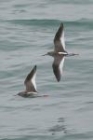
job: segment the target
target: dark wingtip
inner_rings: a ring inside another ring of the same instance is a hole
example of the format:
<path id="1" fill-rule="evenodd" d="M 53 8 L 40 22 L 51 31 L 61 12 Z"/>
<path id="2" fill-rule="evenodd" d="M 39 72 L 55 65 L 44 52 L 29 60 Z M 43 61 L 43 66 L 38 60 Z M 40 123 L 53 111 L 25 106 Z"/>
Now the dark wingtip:
<path id="1" fill-rule="evenodd" d="M 35 71 L 37 69 L 37 65 L 35 65 L 34 67 Z"/>
<path id="2" fill-rule="evenodd" d="M 60 82 L 60 79 L 57 79 L 57 82 Z"/>
<path id="3" fill-rule="evenodd" d="M 60 82 L 61 78 L 62 77 L 60 77 L 56 75 L 55 74 L 57 82 Z"/>
<path id="4" fill-rule="evenodd" d="M 60 26 L 63 27 L 63 23 L 61 23 Z"/>
<path id="5" fill-rule="evenodd" d="M 37 69 L 37 65 L 35 65 L 31 71 L 36 71 Z"/>

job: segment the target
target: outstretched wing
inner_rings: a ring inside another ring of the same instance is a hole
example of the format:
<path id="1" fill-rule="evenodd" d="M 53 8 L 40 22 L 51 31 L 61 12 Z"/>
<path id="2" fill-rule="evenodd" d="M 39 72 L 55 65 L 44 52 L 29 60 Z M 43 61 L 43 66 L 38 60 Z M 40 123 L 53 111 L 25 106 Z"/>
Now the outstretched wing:
<path id="1" fill-rule="evenodd" d="M 54 74 L 58 82 L 61 80 L 61 76 L 63 71 L 64 57 L 64 55 L 59 55 L 54 57 L 54 61 L 52 66 Z"/>
<path id="2" fill-rule="evenodd" d="M 31 71 L 27 76 L 24 82 L 24 83 L 26 86 L 26 91 L 29 92 L 36 92 L 36 84 L 35 80 L 36 76 L 36 72 L 37 66 L 35 65 L 33 69 Z"/>
<path id="3" fill-rule="evenodd" d="M 54 39 L 55 51 L 58 52 L 67 52 L 65 50 L 65 46 L 64 33 L 64 28 L 62 22 L 56 34 Z"/>

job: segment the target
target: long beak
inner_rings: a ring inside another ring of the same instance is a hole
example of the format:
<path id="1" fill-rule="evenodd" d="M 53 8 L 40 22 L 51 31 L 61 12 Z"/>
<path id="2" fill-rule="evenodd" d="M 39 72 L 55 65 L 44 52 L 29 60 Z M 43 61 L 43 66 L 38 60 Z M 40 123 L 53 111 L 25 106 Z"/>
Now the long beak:
<path id="1" fill-rule="evenodd" d="M 75 55 L 80 55 L 78 54 L 72 54 Z"/>
<path id="2" fill-rule="evenodd" d="M 40 56 L 43 56 L 48 55 L 46 54 L 42 55 Z"/>
<path id="3" fill-rule="evenodd" d="M 78 55 L 80 54 L 72 53 L 73 57 L 74 55 Z"/>
<path id="4" fill-rule="evenodd" d="M 71 53 L 66 56 L 69 56 L 80 55 L 75 53 Z"/>

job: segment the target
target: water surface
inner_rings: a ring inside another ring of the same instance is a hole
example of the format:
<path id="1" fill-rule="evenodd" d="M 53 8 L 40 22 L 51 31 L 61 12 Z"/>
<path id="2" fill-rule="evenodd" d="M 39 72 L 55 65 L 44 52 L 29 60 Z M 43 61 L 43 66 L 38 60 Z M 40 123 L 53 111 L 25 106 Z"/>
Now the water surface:
<path id="1" fill-rule="evenodd" d="M 1 0 L 0 3 L 0 139 L 5 140 L 38 140 L 92 140 L 93 138 L 93 82 L 93 67 L 92 65 L 93 57 L 93 1 L 92 0 L 88 0 L 83 1 L 77 0 L 46 0 L 25 0 L 7 0 Z M 58 83 L 55 78 L 52 69 L 53 58 L 48 56 L 42 57 L 41 55 L 46 53 L 48 51 L 53 50 L 53 40 L 56 32 L 61 22 L 64 22 L 65 32 L 66 48 L 68 52 L 74 52 L 79 53 L 79 56 L 65 58 L 62 80 Z M 27 75 L 33 67 L 34 65 L 38 65 L 37 74 L 37 87 L 39 94 L 47 94 L 50 96 L 46 98 L 26 99 L 13 95 L 16 95 L 20 91 L 24 89 L 24 81 Z"/>

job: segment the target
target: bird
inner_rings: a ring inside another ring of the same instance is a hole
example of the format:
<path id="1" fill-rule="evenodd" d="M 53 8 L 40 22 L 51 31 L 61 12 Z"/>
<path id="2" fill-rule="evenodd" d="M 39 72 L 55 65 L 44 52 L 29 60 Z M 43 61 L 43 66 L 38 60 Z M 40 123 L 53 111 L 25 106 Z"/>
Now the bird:
<path id="1" fill-rule="evenodd" d="M 36 79 L 36 74 L 37 66 L 35 65 L 34 67 L 27 76 L 24 82 L 24 84 L 26 87 L 27 88 L 23 91 L 18 93 L 19 96 L 26 97 L 36 97 L 37 95 L 37 91 L 35 79 Z"/>
<path id="2" fill-rule="evenodd" d="M 37 67 L 36 64 L 27 76 L 24 82 L 24 84 L 26 87 L 27 88 L 23 91 L 18 93 L 17 95 L 22 96 L 20 97 L 31 98 L 44 97 L 48 97 L 48 95 L 40 95 L 36 94 L 39 92 L 37 92 L 36 81 L 36 73 Z"/>
<path id="3" fill-rule="evenodd" d="M 75 53 L 68 53 L 65 49 L 65 44 L 64 31 L 64 27 L 62 22 L 60 25 L 60 26 L 57 31 L 54 38 L 54 51 L 47 52 L 46 54 L 42 55 L 43 56 L 48 55 L 53 57 L 54 59 L 54 61 L 52 65 L 53 71 L 56 78 L 58 82 L 61 80 L 62 70 L 63 65 L 64 61 L 64 57 L 66 56 L 70 56 L 79 55 Z"/>

